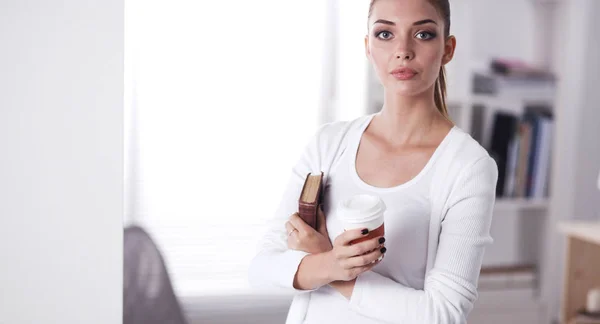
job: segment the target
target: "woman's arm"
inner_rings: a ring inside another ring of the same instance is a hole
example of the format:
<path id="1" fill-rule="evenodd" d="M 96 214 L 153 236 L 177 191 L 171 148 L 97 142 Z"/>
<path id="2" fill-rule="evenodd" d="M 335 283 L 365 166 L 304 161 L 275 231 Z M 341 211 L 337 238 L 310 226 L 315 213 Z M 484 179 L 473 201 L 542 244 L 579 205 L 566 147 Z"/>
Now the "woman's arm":
<path id="1" fill-rule="evenodd" d="M 284 288 L 300 292 L 309 290 L 297 289 L 294 285 L 296 274 L 303 259 L 309 255 L 308 251 L 297 250 L 288 247 L 288 236 L 286 231 L 285 224 L 293 213 L 298 212 L 298 200 L 307 174 L 311 172 L 319 172 L 323 171 L 327 173 L 337 151 L 342 143 L 343 137 L 349 126 L 348 122 L 335 122 L 322 125 L 315 133 L 305 147 L 299 159 L 293 168 L 286 187 L 274 216 L 270 221 L 269 228 L 258 244 L 257 253 L 251 262 L 248 271 L 250 285 L 263 288 L 267 287 Z"/>
<path id="2" fill-rule="evenodd" d="M 320 137 L 328 124 L 324 124 L 313 136 L 304 149 L 297 163 L 293 168 L 286 187 L 280 201 L 274 217 L 270 220 L 269 228 L 258 244 L 258 251 L 250 264 L 248 272 L 250 285 L 263 288 L 268 287 L 294 289 L 294 281 L 295 275 L 301 262 L 309 253 L 287 248 L 287 233 L 285 227 L 285 223 L 292 214 L 298 211 L 298 200 L 306 175 L 314 169 L 320 166 Z"/>
<path id="3" fill-rule="evenodd" d="M 356 279 L 354 279 L 350 281 L 334 281 L 329 284 L 331 287 L 335 289 L 341 294 L 348 299 L 350 299 L 352 295 L 356 281 Z"/>
<path id="4" fill-rule="evenodd" d="M 317 232 L 296 215 L 291 216 L 288 227 L 294 229 L 288 239 L 288 248 L 313 253 L 302 259 L 294 280 L 294 288 L 304 290 L 314 289 L 337 280 L 353 280 L 360 274 L 370 270 L 379 263 L 384 251 L 381 247 L 382 237 L 368 239 L 356 244 L 349 243 L 368 235 L 368 230 L 364 229 L 349 230 L 338 236 L 332 245 L 329 239 L 323 212 L 319 209 L 318 216 L 320 226 Z"/>
<path id="5" fill-rule="evenodd" d="M 319 253 L 317 254 L 310 254 L 303 258 L 299 266 L 294 279 L 294 288 L 301 290 L 313 290 L 329 283 L 330 281 L 326 273 L 322 269 L 322 265 L 324 262 L 325 253 Z"/>
<path id="6" fill-rule="evenodd" d="M 477 296 L 476 288 L 485 248 L 492 240 L 489 233 L 495 196 L 495 190 L 498 173 L 495 161 L 487 156 L 464 168 L 450 197 L 448 211 L 442 223 L 438 250 L 434 266 L 425 279 L 424 290 L 418 290 L 404 286 L 388 278 L 371 271 L 365 272 L 358 277 L 353 287 L 351 283 L 343 283 L 340 288 L 343 295 L 352 288 L 349 305 L 351 309 L 358 313 L 384 322 L 409 324 L 434 323 L 452 324 L 457 323 L 466 323 L 466 319 L 472 308 Z"/>

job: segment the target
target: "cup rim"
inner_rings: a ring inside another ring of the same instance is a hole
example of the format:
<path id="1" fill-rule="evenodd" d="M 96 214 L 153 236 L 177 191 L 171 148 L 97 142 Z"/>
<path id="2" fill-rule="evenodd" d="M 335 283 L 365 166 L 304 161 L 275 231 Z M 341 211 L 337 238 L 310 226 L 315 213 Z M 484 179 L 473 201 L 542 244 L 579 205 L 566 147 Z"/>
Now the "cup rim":
<path id="1" fill-rule="evenodd" d="M 386 209 L 386 205 L 380 197 L 368 194 L 358 194 L 343 200 L 339 204 L 340 212 L 338 215 L 342 221 L 354 224 L 359 223 L 366 223 L 382 218 Z M 360 208 L 354 208 L 350 205 L 358 206 Z M 363 202 L 363 206 L 359 205 Z"/>

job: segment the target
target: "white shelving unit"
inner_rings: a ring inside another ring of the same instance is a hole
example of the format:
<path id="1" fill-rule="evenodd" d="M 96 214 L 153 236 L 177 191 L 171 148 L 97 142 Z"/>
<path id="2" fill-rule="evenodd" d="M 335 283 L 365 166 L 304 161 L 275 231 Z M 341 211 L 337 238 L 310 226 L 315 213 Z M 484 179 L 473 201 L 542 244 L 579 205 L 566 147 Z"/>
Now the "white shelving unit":
<path id="1" fill-rule="evenodd" d="M 542 65 L 549 65 L 551 49 L 544 41 L 554 37 L 548 34 L 552 29 L 544 27 L 551 23 L 552 3 L 526 0 L 504 1 L 472 0 L 457 0 L 452 2 L 454 32 L 462 49 L 457 49 L 457 60 L 448 66 L 449 82 L 448 88 L 450 113 L 456 116 L 455 122 L 467 132 L 471 132 L 475 106 L 483 106 L 481 138 L 483 145 L 489 147 L 494 113 L 499 110 L 519 115 L 523 115 L 526 106 L 534 104 L 549 106 L 555 112 L 556 100 L 554 93 L 541 97 L 510 97 L 473 94 L 471 90 L 473 75 L 486 69 L 486 65 L 493 56 L 510 57 Z M 496 242 L 485 252 L 484 267 L 495 266 L 509 266 L 513 264 L 529 264 L 535 267 L 535 282 L 530 288 L 493 291 L 481 291 L 476 307 L 469 319 L 469 323 L 477 323 L 547 324 L 548 305 L 542 294 L 541 277 L 546 270 L 543 257 L 547 245 L 545 241 L 551 228 L 549 218 L 551 202 L 550 197 L 539 199 L 517 198 L 497 198 L 491 234 Z"/>
<path id="2" fill-rule="evenodd" d="M 539 279 L 540 273 L 543 269 L 543 261 L 541 257 L 545 245 L 546 219 L 550 206 L 550 198 L 512 198 L 498 197 L 494 209 L 494 217 L 492 225 L 492 235 L 495 243 L 486 251 L 483 267 L 505 266 L 531 264 L 535 266 L 535 281 L 531 287 L 517 289 L 487 290 L 480 291 L 480 295 L 476 306 L 469 319 L 469 323 L 479 324 L 500 323 L 510 322 L 516 324 L 545 323 L 547 310 L 547 306 L 540 294 Z M 470 133 L 474 106 L 481 106 L 483 110 L 482 121 L 484 125 L 480 135 L 484 146 L 489 147 L 491 136 L 494 112 L 501 110 L 512 113 L 518 116 L 523 114 L 526 106 L 531 103 L 543 103 L 554 107 L 553 98 L 540 98 L 534 101 L 515 98 L 496 97 L 481 95 L 471 95 L 460 101 L 449 101 L 450 113 L 456 114 L 455 121 L 459 127 Z"/>

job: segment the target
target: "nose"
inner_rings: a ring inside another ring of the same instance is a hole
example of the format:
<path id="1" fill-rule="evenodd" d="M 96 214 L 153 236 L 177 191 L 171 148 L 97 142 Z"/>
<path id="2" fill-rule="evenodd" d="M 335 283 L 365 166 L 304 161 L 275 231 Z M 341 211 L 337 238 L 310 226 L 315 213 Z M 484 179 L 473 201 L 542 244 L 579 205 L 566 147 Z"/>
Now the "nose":
<path id="1" fill-rule="evenodd" d="M 396 59 L 407 60 L 411 60 L 414 58 L 414 54 L 412 51 L 404 50 L 406 51 L 401 51 L 396 54 Z"/>
<path id="2" fill-rule="evenodd" d="M 395 58 L 398 60 L 410 60 L 414 59 L 415 55 L 414 51 L 413 50 L 412 38 L 407 36 L 408 37 L 398 37 L 395 52 Z"/>

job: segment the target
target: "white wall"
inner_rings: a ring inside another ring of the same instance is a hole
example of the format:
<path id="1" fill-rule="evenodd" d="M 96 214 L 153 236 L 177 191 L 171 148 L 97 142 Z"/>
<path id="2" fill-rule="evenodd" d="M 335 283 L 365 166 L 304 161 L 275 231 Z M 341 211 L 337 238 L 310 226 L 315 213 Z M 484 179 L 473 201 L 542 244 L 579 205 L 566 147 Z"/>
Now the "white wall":
<path id="1" fill-rule="evenodd" d="M 600 94 L 597 90 L 597 85 L 600 80 L 600 33 L 600 22 L 595 18 L 600 12 L 600 0 L 570 0 L 558 2 L 555 12 L 557 34 L 554 43 L 555 55 L 553 65 L 560 76 L 558 92 L 558 104 L 556 108 L 555 143 L 555 150 L 552 162 L 552 198 L 550 211 L 549 234 L 546 240 L 545 270 L 542 279 L 543 288 L 541 293 L 548 302 L 549 318 L 558 318 L 562 284 L 564 276 L 565 241 L 563 235 L 559 234 L 556 228 L 558 222 L 577 219 L 584 220 L 599 219 L 600 193 L 596 187 L 596 181 L 600 167 L 600 146 L 598 142 L 600 131 L 598 124 L 600 117 Z"/>
<path id="2" fill-rule="evenodd" d="M 584 20 L 586 24 L 585 33 L 586 37 L 582 43 L 584 50 L 581 59 L 584 67 L 579 75 L 580 79 L 579 93 L 581 101 L 579 106 L 573 108 L 580 109 L 579 122 L 577 129 L 578 141 L 577 171 L 574 218 L 586 220 L 600 220 L 600 192 L 597 188 L 597 176 L 600 171 L 600 146 L 599 142 L 600 136 L 600 92 L 598 88 L 600 81 L 600 22 L 597 18 L 600 13 L 600 0 L 586 0 L 586 14 Z M 566 114 L 570 113 L 571 108 L 566 108 Z M 569 52 L 567 48 L 567 57 L 569 57 Z"/>
<path id="3" fill-rule="evenodd" d="M 0 323 L 119 323 L 122 319 L 122 239 L 123 179 L 122 172 L 123 0 L 107 0 L 97 1 L 69 0 L 54 2 L 42 0 L 3 0 L 0 7 L 0 157 Z"/>
<path id="4" fill-rule="evenodd" d="M 522 59 L 527 62 L 534 62 L 536 58 L 536 29 L 531 26 L 535 24 L 535 7 L 531 1 L 510 1 L 482 0 L 480 1 L 467 1 L 468 5 L 473 6 L 471 10 L 476 13 L 473 17 L 472 41 L 477 42 L 473 49 L 473 58 L 484 63 L 486 68 L 489 59 L 495 57 Z M 453 20 L 452 22 L 460 25 L 461 21 Z M 502 34 L 497 34 L 500 29 Z"/>

